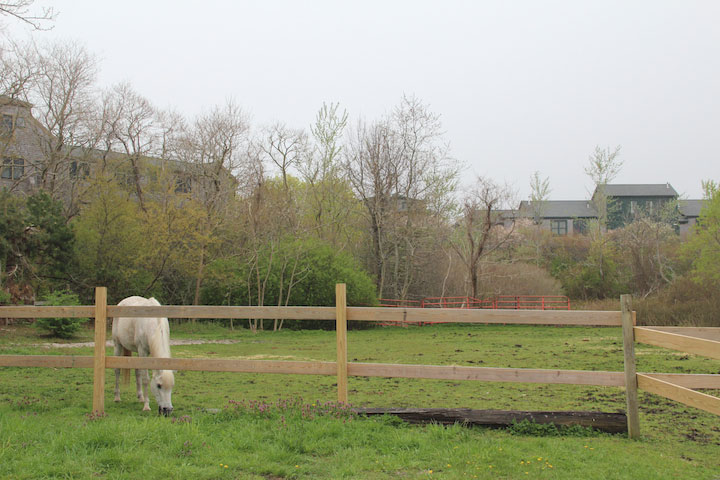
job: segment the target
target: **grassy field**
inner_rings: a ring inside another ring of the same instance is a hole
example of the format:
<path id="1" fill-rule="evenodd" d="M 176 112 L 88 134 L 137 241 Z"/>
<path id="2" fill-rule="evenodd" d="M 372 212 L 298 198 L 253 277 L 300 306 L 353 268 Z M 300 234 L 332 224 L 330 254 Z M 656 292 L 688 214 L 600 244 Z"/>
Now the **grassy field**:
<path id="1" fill-rule="evenodd" d="M 178 372 L 173 399 L 175 411 L 170 419 L 142 412 L 131 385 L 123 386 L 123 402 L 112 403 L 113 375 L 108 371 L 105 419 L 91 416 L 92 373 L 85 369 L 32 369 L 4 368 L 0 370 L 0 478 L 240 478 L 259 479 L 312 478 L 324 479 L 347 478 L 387 479 L 394 478 L 648 478 L 720 478 L 720 418 L 647 393 L 640 393 L 642 440 L 632 442 L 621 436 L 583 432 L 554 436 L 475 428 L 405 425 L 392 418 L 360 419 L 330 404 L 336 397 L 334 377 Z M 505 367 L 550 368 L 623 371 L 620 328 L 438 325 L 406 328 L 394 327 L 348 332 L 350 361 Z M 350 403 L 363 406 L 456 407 L 508 409 L 624 411 L 624 393 L 619 388 L 350 377 Z M 174 346 L 173 357 L 196 357 L 334 361 L 334 332 L 292 331 L 250 333 L 242 328 L 232 331 L 217 324 L 172 324 L 172 338 L 227 339 L 237 343 Z M 720 373 L 718 361 L 646 346 L 637 345 L 638 372 Z M 36 344 L 57 340 L 42 337 L 28 327 L 0 328 L 0 354 L 27 354 L 92 355 L 92 347 L 46 348 Z M 92 331 L 86 329 L 73 341 L 91 340 Z"/>

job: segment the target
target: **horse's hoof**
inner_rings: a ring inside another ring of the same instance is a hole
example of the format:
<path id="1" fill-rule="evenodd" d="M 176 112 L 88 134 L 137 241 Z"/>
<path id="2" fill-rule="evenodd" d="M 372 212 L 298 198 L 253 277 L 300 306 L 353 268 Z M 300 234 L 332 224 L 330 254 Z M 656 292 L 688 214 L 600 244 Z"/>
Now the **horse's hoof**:
<path id="1" fill-rule="evenodd" d="M 120 397 L 115 397 L 114 400 L 114 402 L 119 402 L 121 401 Z"/>
<path id="2" fill-rule="evenodd" d="M 143 407 L 143 411 L 149 411 L 151 410 L 149 406 L 147 406 L 147 405 Z"/>

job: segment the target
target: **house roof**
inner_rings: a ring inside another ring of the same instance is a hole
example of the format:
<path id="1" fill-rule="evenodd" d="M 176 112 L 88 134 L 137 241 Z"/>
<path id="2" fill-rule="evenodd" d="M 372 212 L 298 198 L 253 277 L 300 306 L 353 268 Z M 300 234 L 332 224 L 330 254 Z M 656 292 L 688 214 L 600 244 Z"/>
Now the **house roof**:
<path id="1" fill-rule="evenodd" d="M 11 105 L 29 108 L 33 106 L 31 104 L 22 100 L 5 95 L 0 95 L 0 105 Z"/>
<path id="2" fill-rule="evenodd" d="M 679 195 L 669 183 L 664 183 L 662 184 L 608 184 L 604 185 L 604 191 L 607 196 L 612 197 L 634 196 L 653 197 L 676 197 Z M 598 189 L 596 187 L 593 198 Z"/>
<path id="3" fill-rule="evenodd" d="M 679 200 L 679 207 L 680 211 L 684 216 L 689 217 L 699 217 L 704 201 L 702 200 Z"/>
<path id="4" fill-rule="evenodd" d="M 543 218 L 597 218 L 597 212 L 594 206 L 591 202 L 584 200 L 548 200 L 541 203 L 538 207 Z M 529 217 L 534 215 L 533 201 L 522 201 L 519 208 L 519 216 L 524 217 Z"/>

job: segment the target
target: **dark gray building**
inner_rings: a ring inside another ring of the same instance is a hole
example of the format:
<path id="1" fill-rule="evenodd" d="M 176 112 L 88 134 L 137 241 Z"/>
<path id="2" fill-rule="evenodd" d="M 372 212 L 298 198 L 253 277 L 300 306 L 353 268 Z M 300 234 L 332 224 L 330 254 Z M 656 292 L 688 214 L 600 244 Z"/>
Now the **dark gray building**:
<path id="1" fill-rule="evenodd" d="M 654 217 L 659 220 L 671 222 L 681 235 L 686 235 L 699 217 L 702 206 L 702 200 L 680 200 L 677 191 L 668 183 L 662 184 L 608 184 L 596 189 L 591 200 L 548 200 L 539 202 L 521 201 L 517 211 L 504 213 L 504 223 L 508 225 L 521 218 L 529 220 L 548 229 L 555 235 L 568 235 L 585 233 L 588 221 L 598 220 L 597 206 L 605 205 L 609 229 L 619 228 L 631 222 L 640 215 Z"/>

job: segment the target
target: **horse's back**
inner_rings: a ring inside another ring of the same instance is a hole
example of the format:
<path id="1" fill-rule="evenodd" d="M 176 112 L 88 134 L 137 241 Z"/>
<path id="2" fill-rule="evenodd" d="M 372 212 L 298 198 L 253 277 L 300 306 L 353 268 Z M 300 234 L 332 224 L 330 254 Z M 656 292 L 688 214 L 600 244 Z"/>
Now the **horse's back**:
<path id="1" fill-rule="evenodd" d="M 135 317 L 115 317 L 112 323 L 112 336 L 114 343 L 132 351 L 138 352 L 138 343 L 142 343 L 146 345 L 150 330 L 156 328 L 158 321 L 165 331 L 168 331 L 168 323 L 166 318 L 150 317 L 151 318 Z M 146 298 L 138 296 L 130 296 L 118 302 L 118 306 L 160 306 L 161 304 L 154 298 Z"/>

